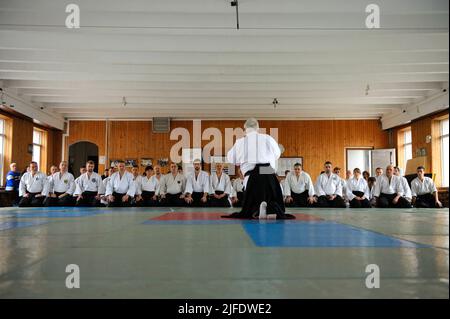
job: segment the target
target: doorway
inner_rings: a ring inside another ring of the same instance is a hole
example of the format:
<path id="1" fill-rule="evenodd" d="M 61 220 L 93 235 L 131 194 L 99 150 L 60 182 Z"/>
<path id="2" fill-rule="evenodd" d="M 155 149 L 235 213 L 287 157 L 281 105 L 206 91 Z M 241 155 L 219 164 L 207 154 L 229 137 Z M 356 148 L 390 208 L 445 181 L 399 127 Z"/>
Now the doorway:
<path id="1" fill-rule="evenodd" d="M 95 164 L 94 172 L 98 172 L 98 160 L 99 154 L 98 147 L 96 144 L 89 142 L 84 141 L 78 142 L 73 144 L 69 146 L 69 171 L 77 178 L 80 174 L 80 167 L 85 165 L 88 160 L 92 160 Z"/>

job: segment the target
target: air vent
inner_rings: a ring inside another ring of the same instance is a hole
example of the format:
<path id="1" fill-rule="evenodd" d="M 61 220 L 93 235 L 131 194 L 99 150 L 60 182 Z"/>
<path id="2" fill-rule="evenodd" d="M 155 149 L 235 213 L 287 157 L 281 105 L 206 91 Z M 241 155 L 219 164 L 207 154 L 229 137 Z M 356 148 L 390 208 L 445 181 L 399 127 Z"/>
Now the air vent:
<path id="1" fill-rule="evenodd" d="M 153 132 L 156 133 L 168 133 L 170 130 L 170 118 L 166 117 L 162 118 L 163 117 L 156 117 L 152 119 Z"/>

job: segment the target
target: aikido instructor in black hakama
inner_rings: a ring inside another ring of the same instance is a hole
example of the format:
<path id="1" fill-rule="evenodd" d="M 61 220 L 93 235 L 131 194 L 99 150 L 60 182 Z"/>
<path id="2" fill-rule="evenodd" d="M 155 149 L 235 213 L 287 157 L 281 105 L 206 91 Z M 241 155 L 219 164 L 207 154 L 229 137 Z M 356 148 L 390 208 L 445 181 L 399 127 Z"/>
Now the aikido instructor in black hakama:
<path id="1" fill-rule="evenodd" d="M 244 188 L 244 196 L 241 211 L 221 217 L 227 218 L 260 219 L 295 219 L 295 216 L 285 213 L 285 209 L 281 187 L 275 174 L 276 162 L 280 156 L 281 152 L 277 142 L 270 135 L 258 133 L 259 125 L 257 119 L 251 118 L 244 123 L 245 137 L 238 139 L 227 155 L 227 159 L 229 163 L 239 166 L 245 177 L 243 182 Z"/>

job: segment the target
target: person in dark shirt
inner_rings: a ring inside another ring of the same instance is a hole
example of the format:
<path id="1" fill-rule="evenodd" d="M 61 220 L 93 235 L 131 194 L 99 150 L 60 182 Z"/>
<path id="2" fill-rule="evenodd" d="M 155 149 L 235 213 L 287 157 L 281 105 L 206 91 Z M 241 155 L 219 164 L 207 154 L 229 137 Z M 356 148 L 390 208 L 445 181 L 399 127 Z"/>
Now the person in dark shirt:
<path id="1" fill-rule="evenodd" d="M 103 180 L 109 176 L 110 176 L 109 174 L 109 170 L 107 167 L 104 171 L 103 175 L 101 177 L 102 181 Z"/>

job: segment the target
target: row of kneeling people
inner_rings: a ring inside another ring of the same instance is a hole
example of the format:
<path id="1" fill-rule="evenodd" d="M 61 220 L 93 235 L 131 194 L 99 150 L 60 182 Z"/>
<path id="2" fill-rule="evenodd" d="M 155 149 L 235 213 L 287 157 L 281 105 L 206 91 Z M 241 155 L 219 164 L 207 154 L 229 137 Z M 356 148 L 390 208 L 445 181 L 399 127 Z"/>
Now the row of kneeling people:
<path id="1" fill-rule="evenodd" d="M 210 175 L 200 169 L 201 161 L 194 162 L 195 172 L 185 176 L 178 171 L 178 164 L 170 163 L 170 172 L 165 175 L 161 174 L 160 167 L 147 166 L 145 170 L 145 176 L 139 175 L 138 168 L 133 166 L 131 173 L 126 170 L 124 162 L 118 161 L 117 170 L 104 179 L 94 171 L 94 162 L 88 161 L 80 171 L 81 175 L 76 180 L 68 170 L 67 162 L 62 161 L 59 166 L 59 171 L 48 176 L 38 171 L 37 163 L 31 161 L 28 171 L 21 176 L 19 187 L 19 207 L 38 206 L 108 206 L 112 207 L 131 206 L 196 206 L 225 207 L 238 206 L 242 201 L 242 187 L 232 185 L 230 178 L 223 170 L 223 164 L 219 163 L 215 165 L 216 171 Z"/>
<path id="2" fill-rule="evenodd" d="M 438 191 L 432 179 L 425 176 L 425 169 L 422 165 L 417 168 L 417 177 L 412 181 L 410 186 L 406 178 L 401 176 L 399 168 L 388 164 L 384 175 L 381 168 L 377 168 L 377 176 L 368 178 L 368 182 L 362 175 L 359 168 L 355 168 L 352 175 L 346 181 L 332 171 L 332 163 L 327 161 L 324 165 L 324 170 L 313 185 L 310 175 L 302 170 L 302 165 L 298 163 L 294 165 L 294 172 L 289 172 L 281 183 L 285 200 L 287 206 L 296 207 L 328 207 L 343 208 L 348 206 L 352 208 L 368 208 L 372 207 L 387 208 L 409 208 L 413 207 L 424 208 L 438 208 L 443 206 L 438 198 Z"/>
<path id="3" fill-rule="evenodd" d="M 194 171 L 186 176 L 178 172 L 178 165 L 171 162 L 169 174 L 162 175 L 159 166 L 147 166 L 145 176 L 139 175 L 138 168 L 133 168 L 131 173 L 126 170 L 124 161 L 118 163 L 118 171 L 103 179 L 94 170 L 94 162 L 88 161 L 81 175 L 76 179 L 67 170 L 67 162 L 60 162 L 60 171 L 48 176 L 38 171 L 36 162 L 31 162 L 28 172 L 21 177 L 19 188 L 19 206 L 109 206 L 113 207 L 128 206 L 172 206 L 223 207 L 240 206 L 244 197 L 245 179 L 239 171 L 239 177 L 232 181 L 224 171 L 222 163 L 215 163 L 216 171 L 210 175 L 201 169 L 201 163 L 198 159 L 194 164 Z M 359 169 L 355 169 L 352 177 L 345 181 L 332 171 L 332 163 L 327 161 L 324 165 L 324 171 L 313 185 L 310 175 L 302 170 L 301 164 L 295 164 L 293 172 L 288 173 L 284 181 L 280 184 L 287 206 L 300 207 L 337 207 L 368 208 L 372 206 L 400 208 L 419 207 L 441 207 L 433 180 L 424 176 L 424 167 L 417 168 L 418 177 L 413 180 L 410 188 L 405 178 L 394 174 L 394 167 L 388 166 L 385 174 L 379 174 L 371 186 L 362 176 Z"/>

